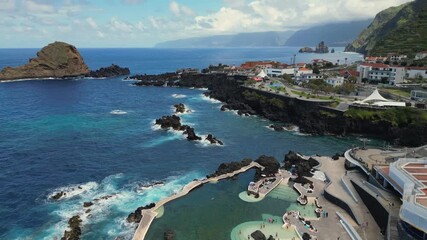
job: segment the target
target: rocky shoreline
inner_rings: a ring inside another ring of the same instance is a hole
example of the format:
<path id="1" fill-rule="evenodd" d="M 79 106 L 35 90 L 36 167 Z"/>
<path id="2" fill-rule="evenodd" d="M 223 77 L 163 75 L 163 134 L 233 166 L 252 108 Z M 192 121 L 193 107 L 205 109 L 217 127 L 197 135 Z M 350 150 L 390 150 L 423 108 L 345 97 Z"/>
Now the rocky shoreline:
<path id="1" fill-rule="evenodd" d="M 160 118 L 155 120 L 155 124 L 160 126 L 162 130 L 163 128 L 164 130 L 171 129 L 172 129 L 176 131 L 180 131 L 184 134 L 182 135 L 187 135 L 186 139 L 189 141 L 201 141 L 202 137 L 198 136 L 195 132 L 195 129 L 187 125 L 182 125 L 181 122 L 181 118 L 175 115 L 170 115 L 172 116 L 164 116 Z M 203 140 L 207 140 L 211 144 L 223 145 L 223 142 L 215 137 L 211 134 L 207 134 L 209 135 Z M 185 112 L 185 108 L 183 109 L 180 107 L 182 106 L 178 104 L 179 107 L 176 109 L 182 110 Z"/>
<path id="2" fill-rule="evenodd" d="M 427 144 L 427 138 L 415 133 L 427 133 L 427 123 L 423 125 L 414 125 L 409 122 L 405 125 L 394 125 L 384 121 L 367 121 L 347 116 L 343 113 L 335 112 L 327 115 L 321 105 L 300 100 L 293 98 L 277 96 L 270 93 L 266 93 L 243 87 L 247 77 L 238 75 L 230 76 L 221 73 L 215 74 L 183 74 L 167 73 L 158 75 L 142 75 L 132 76 L 128 79 L 139 80 L 134 85 L 141 86 L 166 86 L 196 88 L 208 88 L 208 92 L 204 94 L 209 97 L 223 102 L 222 111 L 231 110 L 237 111 L 238 115 L 258 115 L 275 122 L 280 122 L 298 126 L 301 133 L 308 134 L 322 135 L 329 134 L 340 136 L 357 135 L 362 134 L 371 137 L 383 139 L 395 145 L 406 146 L 419 146 Z M 281 128 L 273 128 L 277 130 Z"/>

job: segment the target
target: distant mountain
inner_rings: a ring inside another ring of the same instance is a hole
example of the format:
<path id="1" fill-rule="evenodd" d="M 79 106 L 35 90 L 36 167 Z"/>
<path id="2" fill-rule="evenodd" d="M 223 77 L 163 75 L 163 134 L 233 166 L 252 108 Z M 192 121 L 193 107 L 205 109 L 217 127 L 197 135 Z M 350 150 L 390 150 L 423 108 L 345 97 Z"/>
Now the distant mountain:
<path id="1" fill-rule="evenodd" d="M 245 33 L 241 33 L 233 35 L 220 35 L 205 37 L 200 37 L 169 41 L 160 43 L 154 46 L 160 48 L 200 48 L 223 47 L 270 47 L 283 46 L 288 38 L 295 32 L 293 31 L 285 31 L 283 32 L 265 32 Z"/>
<path id="2" fill-rule="evenodd" d="M 326 45 L 336 47 L 345 46 L 353 41 L 363 29 L 364 29 L 371 23 L 372 19 L 357 21 L 338 23 L 334 23 L 318 26 L 313 27 L 306 29 L 298 31 L 286 41 L 285 46 L 294 46 L 298 47 L 303 46 L 316 46 L 320 41 L 324 41 Z"/>
<path id="3" fill-rule="evenodd" d="M 401 5 L 397 7 L 391 7 L 377 14 L 375 18 L 368 28 L 361 32 L 358 38 L 346 47 L 346 50 L 353 51 L 370 55 L 384 55 L 388 53 L 395 52 L 402 54 L 412 55 L 417 52 L 427 50 L 427 0 L 417 0 L 412 2 Z"/>

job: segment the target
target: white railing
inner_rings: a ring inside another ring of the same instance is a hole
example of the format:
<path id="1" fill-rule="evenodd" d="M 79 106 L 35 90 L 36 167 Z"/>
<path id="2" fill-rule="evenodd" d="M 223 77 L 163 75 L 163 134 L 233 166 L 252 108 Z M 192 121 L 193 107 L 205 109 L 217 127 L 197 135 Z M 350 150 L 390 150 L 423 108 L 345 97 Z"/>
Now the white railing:
<path id="1" fill-rule="evenodd" d="M 351 150 L 347 150 L 344 155 L 346 159 L 347 160 L 351 162 L 353 164 L 359 167 L 368 175 L 370 174 L 368 169 L 359 161 L 353 158 L 350 154 L 350 152 L 354 149 L 349 149 Z"/>
<path id="2" fill-rule="evenodd" d="M 348 185 L 344 179 L 344 175 L 343 177 L 342 175 L 341 180 L 343 183 L 345 187 L 350 194 L 353 199 L 356 203 L 358 203 L 358 199 L 357 198 L 354 194 L 350 187 L 349 185 L 348 187 Z"/>
<path id="3" fill-rule="evenodd" d="M 351 224 L 348 223 L 348 222 L 342 214 L 337 211 L 336 213 L 339 218 L 340 218 L 340 222 L 343 226 L 346 231 L 352 240 L 362 240 L 362 238 L 360 236 Z"/>

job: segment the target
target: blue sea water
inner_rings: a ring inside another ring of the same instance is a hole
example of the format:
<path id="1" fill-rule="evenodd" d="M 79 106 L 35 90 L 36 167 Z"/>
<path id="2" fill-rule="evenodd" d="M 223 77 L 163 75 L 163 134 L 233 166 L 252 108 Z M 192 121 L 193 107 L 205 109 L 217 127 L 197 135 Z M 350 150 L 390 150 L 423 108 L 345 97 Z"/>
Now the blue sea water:
<path id="1" fill-rule="evenodd" d="M 60 239 L 67 226 L 68 219 L 78 213 L 83 219 L 83 239 L 113 239 L 117 237 L 131 238 L 135 226 L 126 223 L 125 218 L 138 207 L 156 201 L 177 191 L 188 182 L 212 172 L 223 162 L 240 160 L 247 157 L 255 158 L 263 154 L 274 156 L 280 160 L 290 149 L 308 154 L 321 154 L 330 155 L 362 143 L 356 137 L 340 138 L 329 136 L 307 136 L 294 132 L 274 132 L 267 128 L 270 122 L 258 117 L 241 117 L 231 112 L 220 112 L 220 103 L 204 98 L 202 90 L 172 88 L 136 87 L 121 78 L 102 79 L 29 81 L 0 83 L 0 239 Z M 274 60 L 288 62 L 298 48 L 255 48 L 251 49 L 81 49 L 82 54 L 90 68 L 94 69 L 114 63 L 131 68 L 132 73 L 159 73 L 185 67 L 201 68 L 213 63 L 236 64 L 249 60 Z M 183 122 L 193 126 L 200 135 L 211 133 L 223 141 L 225 146 L 209 146 L 202 143 L 187 142 L 179 133 L 159 130 L 153 127 L 153 122 L 156 118 L 172 113 L 172 105 L 181 102 L 185 104 L 194 111 L 182 116 Z M 0 49 L 0 68 L 24 64 L 37 53 L 37 49 Z M 348 62 L 359 60 L 359 55 L 338 52 L 319 56 L 330 60 L 348 58 Z M 138 186 L 156 180 L 165 181 L 165 185 L 142 191 Z M 66 191 L 66 198 L 53 202 L 48 198 L 57 191 Z M 297 55 L 297 62 L 320 57 L 314 54 Z M 82 203 L 99 199 L 88 214 Z M 120 115 L 110 114 L 114 109 L 127 112 Z"/>

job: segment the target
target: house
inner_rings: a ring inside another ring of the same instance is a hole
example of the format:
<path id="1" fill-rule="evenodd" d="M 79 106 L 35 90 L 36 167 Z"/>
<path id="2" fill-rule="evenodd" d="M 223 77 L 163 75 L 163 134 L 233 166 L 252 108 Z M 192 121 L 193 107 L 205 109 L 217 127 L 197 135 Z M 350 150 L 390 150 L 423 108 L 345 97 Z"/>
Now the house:
<path id="1" fill-rule="evenodd" d="M 423 59 L 427 57 L 427 51 L 422 51 L 424 52 L 420 52 L 416 53 L 415 58 L 415 60 L 418 60 Z"/>
<path id="2" fill-rule="evenodd" d="M 390 85 L 394 85 L 398 84 L 403 83 L 405 78 L 406 72 L 405 68 L 404 67 L 394 66 L 390 66 L 390 72 L 389 83 Z"/>
<path id="3" fill-rule="evenodd" d="M 309 74 L 301 74 L 297 79 L 297 81 L 301 82 L 305 82 L 307 83 L 311 81 L 312 80 L 323 79 L 323 76 L 319 74 L 307 73 Z"/>
<path id="4" fill-rule="evenodd" d="M 413 79 L 420 78 L 427 79 L 427 67 L 407 67 L 406 70 L 406 78 Z"/>
<path id="5" fill-rule="evenodd" d="M 327 63 L 332 64 L 332 62 L 322 59 L 313 59 L 311 62 L 311 63 L 313 66 L 322 67 L 326 66 Z"/>
<path id="6" fill-rule="evenodd" d="M 405 55 L 394 53 L 390 53 L 387 55 L 387 59 L 391 62 L 399 62 L 403 60 L 407 59 L 407 55 Z"/>
<path id="7" fill-rule="evenodd" d="M 368 79 L 368 81 L 373 82 L 377 82 L 377 83 L 382 81 L 386 78 L 387 82 L 390 76 L 390 66 L 382 63 L 363 63 L 358 66 L 359 78 L 359 82 L 362 82 L 363 79 Z"/>
<path id="8" fill-rule="evenodd" d="M 359 72 L 355 70 L 348 69 L 344 69 L 340 71 L 339 74 L 342 77 L 344 77 L 344 79 L 347 79 L 352 76 L 357 78 L 359 76 Z"/>
<path id="9" fill-rule="evenodd" d="M 297 62 L 296 67 L 301 68 L 306 68 L 306 63 L 298 63 Z"/>
<path id="10" fill-rule="evenodd" d="M 285 74 L 292 76 L 295 76 L 297 71 L 297 68 L 266 68 L 265 71 L 268 76 L 273 77 L 283 76 Z"/>
<path id="11" fill-rule="evenodd" d="M 243 63 L 241 66 L 242 69 L 258 69 L 275 68 L 285 68 L 289 65 L 283 63 L 272 61 L 250 61 Z"/>
<path id="12" fill-rule="evenodd" d="M 326 83 L 333 86 L 334 87 L 341 86 L 344 82 L 344 77 L 331 77 L 333 78 L 329 78 L 325 80 Z"/>
<path id="13" fill-rule="evenodd" d="M 427 101 L 427 91 L 416 90 L 412 90 L 411 93 L 411 98 L 412 100 L 421 101 Z"/>
<path id="14" fill-rule="evenodd" d="M 297 71 L 295 76 L 298 77 L 299 77 L 304 74 L 312 74 L 313 72 L 313 70 L 312 69 L 304 68 L 299 68 Z"/>

